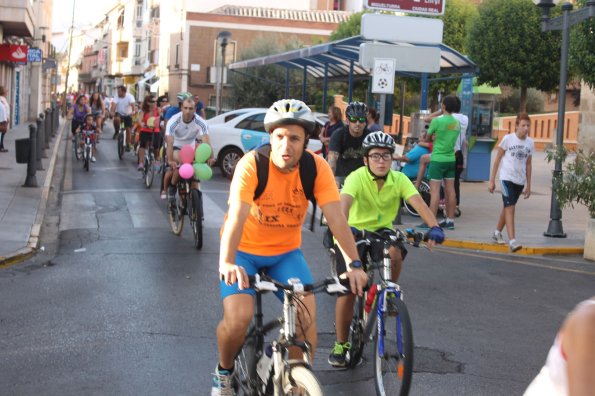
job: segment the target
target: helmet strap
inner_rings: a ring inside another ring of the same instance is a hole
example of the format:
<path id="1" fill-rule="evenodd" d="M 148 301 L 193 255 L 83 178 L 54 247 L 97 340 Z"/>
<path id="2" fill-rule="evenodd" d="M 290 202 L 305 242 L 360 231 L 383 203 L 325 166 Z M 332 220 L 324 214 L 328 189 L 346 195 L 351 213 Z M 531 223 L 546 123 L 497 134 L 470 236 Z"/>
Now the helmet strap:
<path id="1" fill-rule="evenodd" d="M 387 172 L 387 174 L 383 176 L 379 176 L 375 174 L 372 172 L 368 160 L 368 162 L 366 165 L 368 171 L 373 178 L 373 181 L 381 180 L 386 181 L 388 174 Z"/>

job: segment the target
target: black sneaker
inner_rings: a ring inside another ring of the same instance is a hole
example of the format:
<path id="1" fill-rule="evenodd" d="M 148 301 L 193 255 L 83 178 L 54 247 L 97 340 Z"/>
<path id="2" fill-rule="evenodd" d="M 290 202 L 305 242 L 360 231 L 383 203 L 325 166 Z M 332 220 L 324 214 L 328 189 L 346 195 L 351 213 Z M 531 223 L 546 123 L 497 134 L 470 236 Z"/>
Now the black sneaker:
<path id="1" fill-rule="evenodd" d="M 347 361 L 346 356 L 349 351 L 352 345 L 348 342 L 343 343 L 335 342 L 333 349 L 330 354 L 328 359 L 328 363 L 334 367 L 342 368 L 347 366 Z"/>
<path id="2" fill-rule="evenodd" d="M 454 222 L 455 221 L 448 221 L 445 219 L 439 223 L 439 226 L 444 229 L 453 230 L 455 229 Z"/>

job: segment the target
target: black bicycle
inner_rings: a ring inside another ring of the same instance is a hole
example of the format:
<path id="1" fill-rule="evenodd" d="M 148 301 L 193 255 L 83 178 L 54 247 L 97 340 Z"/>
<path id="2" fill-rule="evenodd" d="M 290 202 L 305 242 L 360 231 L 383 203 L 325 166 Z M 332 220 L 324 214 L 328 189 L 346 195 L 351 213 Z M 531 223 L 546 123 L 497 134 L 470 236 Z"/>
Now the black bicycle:
<path id="1" fill-rule="evenodd" d="M 414 350 L 412 326 L 409 314 L 403 299 L 403 291 L 399 285 L 391 281 L 391 259 L 389 253 L 390 246 L 398 241 L 417 247 L 425 237 L 422 233 L 417 233 L 407 229 L 407 236 L 401 230 L 386 230 L 380 233 L 363 230 L 356 236 L 360 257 L 365 260 L 369 280 L 368 289 L 361 298 L 357 295 L 354 306 L 354 313 L 349 331 L 349 340 L 351 348 L 347 356 L 347 367 L 354 368 L 361 361 L 365 344 L 374 339 L 374 376 L 377 395 L 408 395 L 412 377 Z M 374 282 L 376 269 L 379 273 L 379 280 Z M 335 272 L 334 259 L 330 269 Z"/>
<path id="2" fill-rule="evenodd" d="M 193 188 L 192 183 L 197 181 L 190 179 L 184 179 L 179 177 L 176 194 L 174 202 L 169 203 L 169 219 L 172 232 L 176 235 L 180 235 L 183 229 L 184 221 L 184 215 L 188 215 L 193 234 L 193 239 L 195 248 L 201 250 L 203 243 L 203 222 L 204 216 L 203 212 L 202 193 L 198 188 Z"/>
<path id="3" fill-rule="evenodd" d="M 250 286 L 256 290 L 256 302 L 253 323 L 249 328 L 242 348 L 235 359 L 235 386 L 237 395 L 247 396 L 270 395 L 301 395 L 318 396 L 323 394 L 319 383 L 310 367 L 310 347 L 308 343 L 299 341 L 296 336 L 296 326 L 298 326 L 297 312 L 298 306 L 302 304 L 298 295 L 304 292 L 315 293 L 321 291 L 325 291 L 330 294 L 342 294 L 349 292 L 347 288 L 340 284 L 337 278 L 328 278 L 313 285 L 305 285 L 295 278 L 289 279 L 287 284 L 276 281 L 262 273 L 250 277 Z M 270 291 L 274 291 L 283 290 L 283 315 L 263 324 L 262 299 L 262 294 Z M 288 355 L 288 348 L 294 346 L 299 347 L 303 352 L 304 360 L 289 360 Z M 277 338 L 271 342 L 265 342 L 265 336 L 278 327 L 279 331 Z"/>

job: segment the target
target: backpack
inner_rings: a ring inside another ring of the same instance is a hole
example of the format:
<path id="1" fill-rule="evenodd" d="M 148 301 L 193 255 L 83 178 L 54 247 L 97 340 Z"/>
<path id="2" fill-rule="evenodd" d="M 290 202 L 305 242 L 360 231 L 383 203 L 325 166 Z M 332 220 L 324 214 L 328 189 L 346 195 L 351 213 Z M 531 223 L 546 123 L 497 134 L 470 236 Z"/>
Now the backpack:
<path id="1" fill-rule="evenodd" d="M 304 194 L 308 200 L 312 202 L 313 210 L 310 225 L 310 231 L 314 232 L 314 224 L 316 209 L 316 201 L 313 193 L 315 180 L 317 173 L 315 160 L 312 154 L 304 150 L 299 162 L 299 174 L 303 189 Z M 264 144 L 254 149 L 256 156 L 255 155 L 258 183 L 254 195 L 254 200 L 261 196 L 265 189 L 268 180 L 269 162 L 271 148 L 270 144 Z"/>

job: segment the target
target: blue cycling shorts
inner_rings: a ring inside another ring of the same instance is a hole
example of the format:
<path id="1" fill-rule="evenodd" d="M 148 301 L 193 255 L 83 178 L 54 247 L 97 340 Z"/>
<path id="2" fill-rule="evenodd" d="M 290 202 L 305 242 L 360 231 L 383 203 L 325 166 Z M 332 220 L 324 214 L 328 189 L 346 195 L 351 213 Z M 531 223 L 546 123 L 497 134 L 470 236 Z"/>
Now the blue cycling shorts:
<path id="1" fill-rule="evenodd" d="M 264 268 L 270 277 L 280 282 L 287 283 L 289 278 L 299 278 L 303 284 L 313 284 L 313 279 L 310 270 L 300 249 L 296 249 L 280 255 L 270 256 L 262 256 L 250 254 L 239 251 L 237 252 L 235 261 L 237 265 L 244 267 L 248 275 L 255 275 L 260 270 Z M 231 285 L 227 285 L 224 281 L 220 281 L 220 294 L 222 300 L 229 295 L 238 294 L 249 294 L 255 296 L 256 294 L 253 289 L 238 290 L 237 282 Z M 282 299 L 283 293 L 278 291 L 276 294 L 279 299 Z"/>

